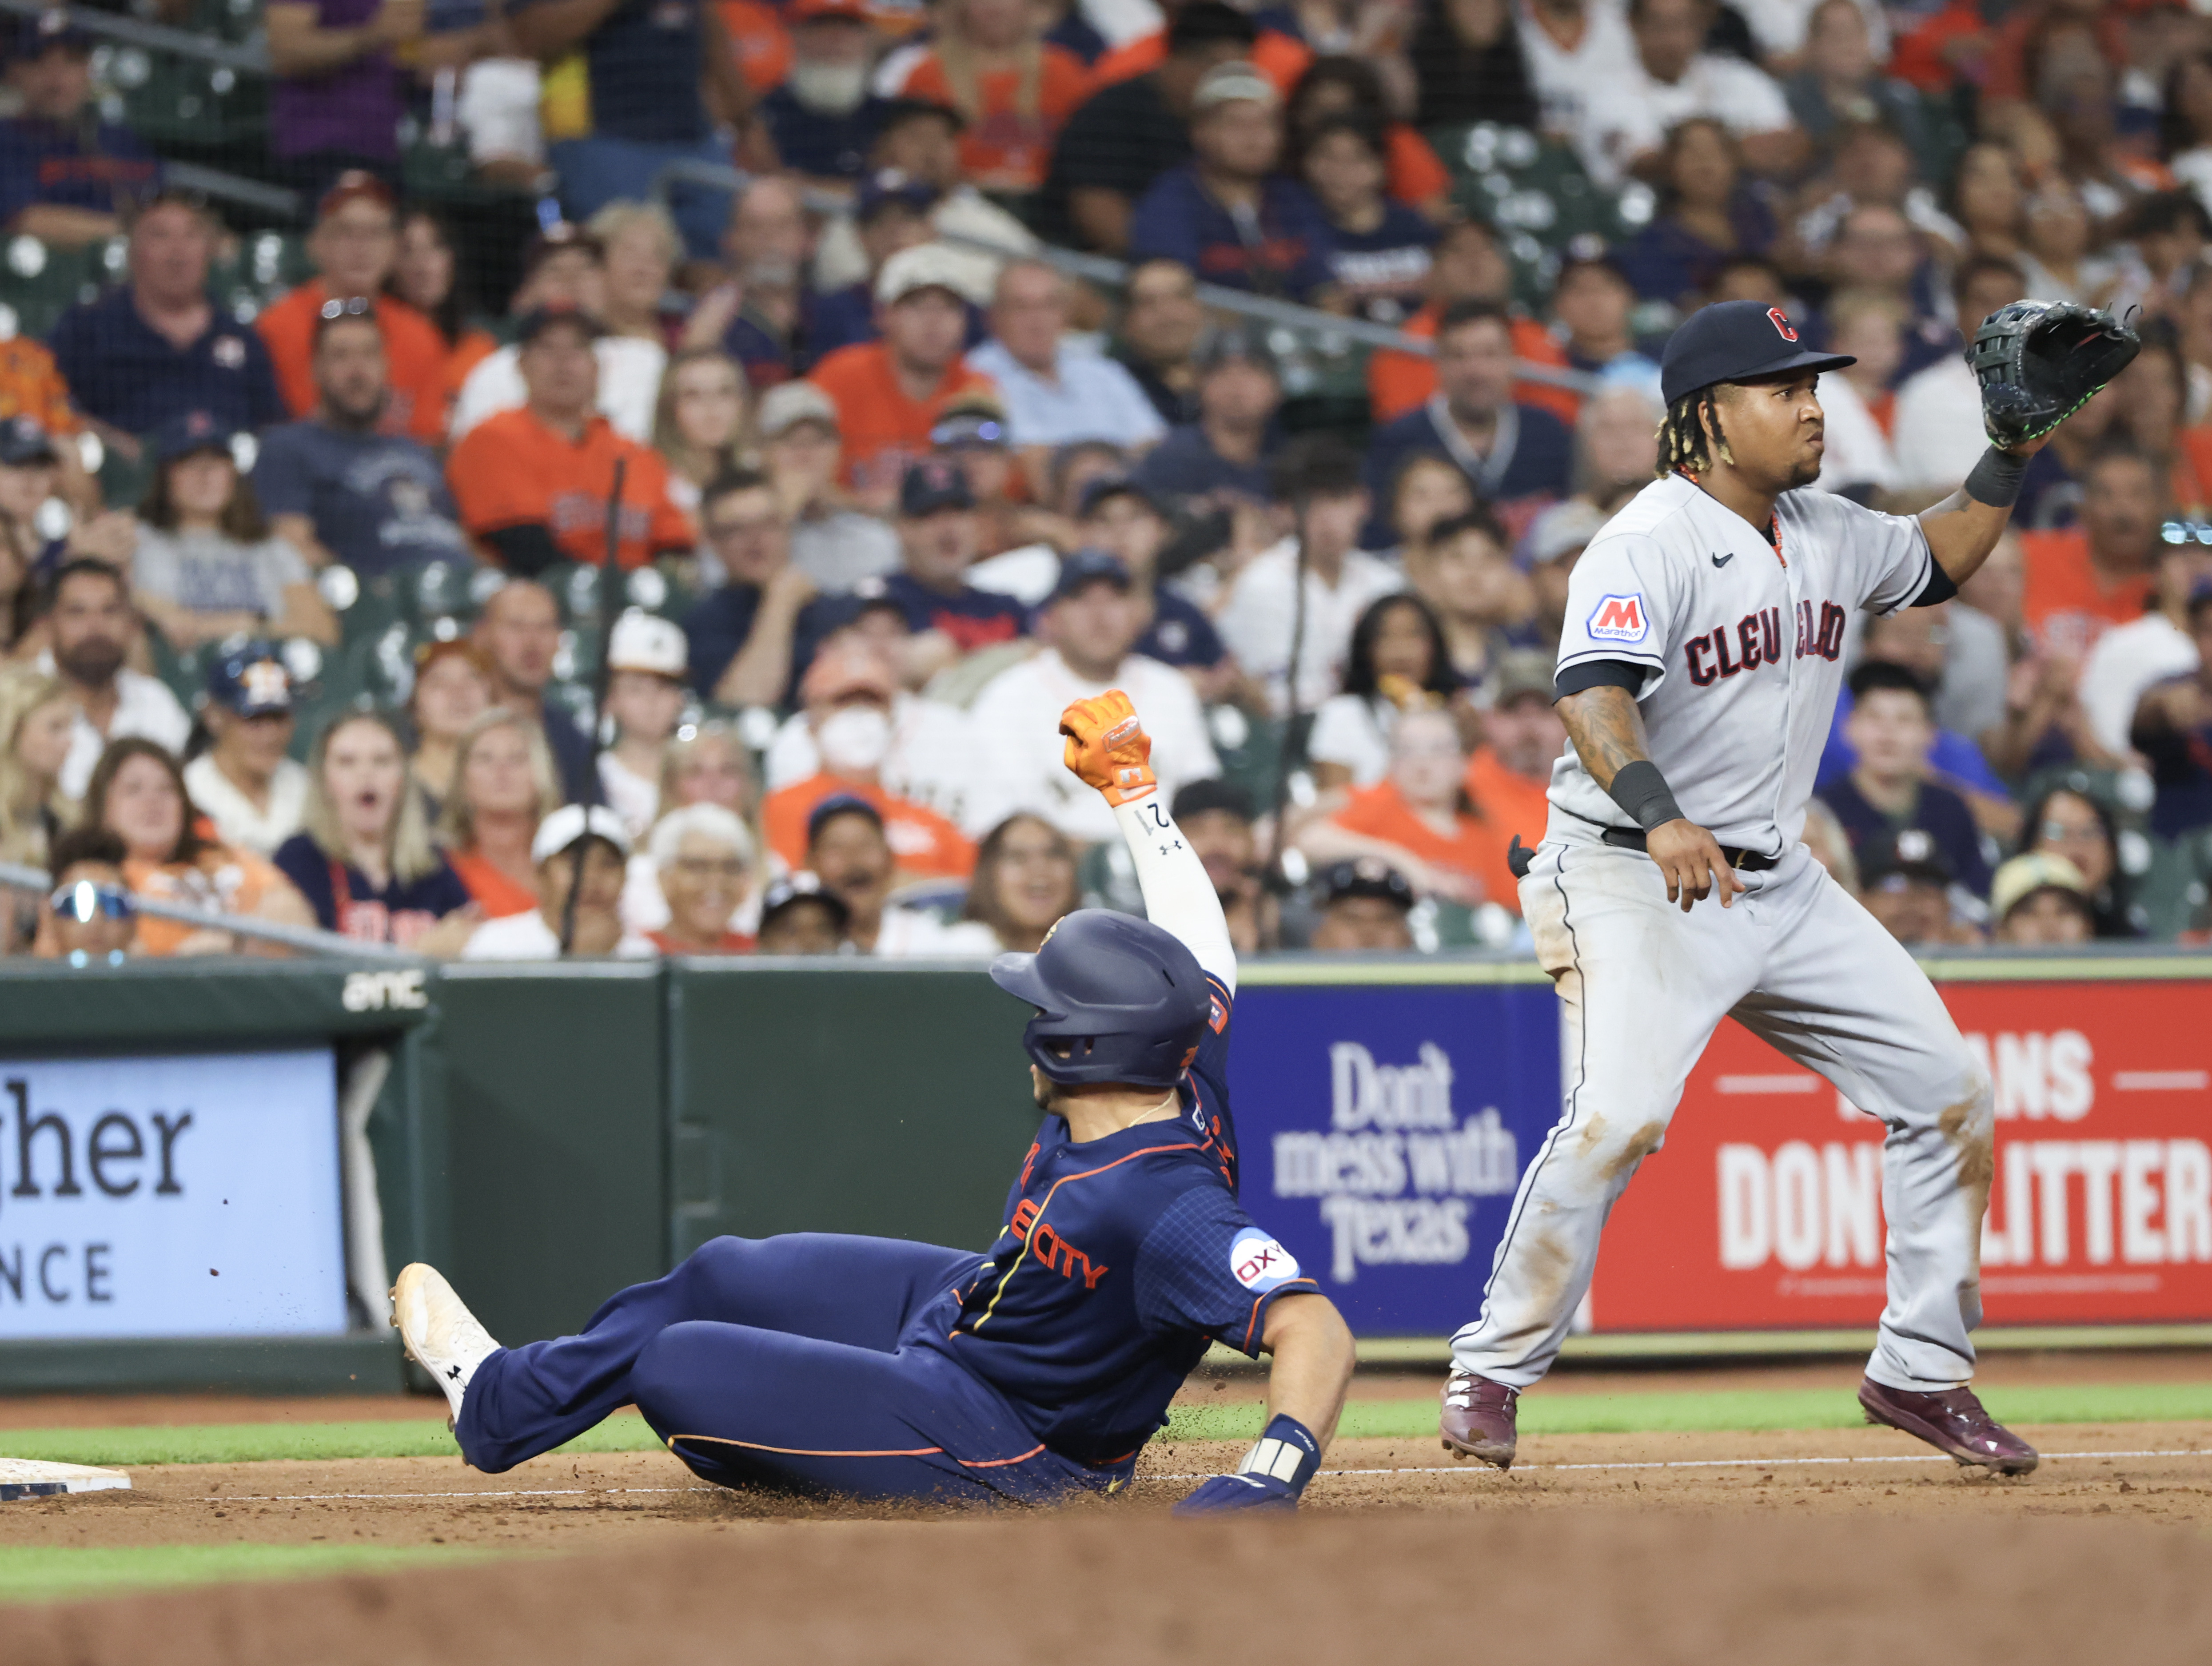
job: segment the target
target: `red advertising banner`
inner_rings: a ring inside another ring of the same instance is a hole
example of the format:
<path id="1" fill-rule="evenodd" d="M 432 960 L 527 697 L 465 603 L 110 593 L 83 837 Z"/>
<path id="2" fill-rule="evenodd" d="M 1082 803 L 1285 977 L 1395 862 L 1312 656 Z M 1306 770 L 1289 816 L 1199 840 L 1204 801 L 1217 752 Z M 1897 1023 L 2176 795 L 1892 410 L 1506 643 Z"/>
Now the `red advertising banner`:
<path id="1" fill-rule="evenodd" d="M 1951 983 L 1942 991 L 1963 1033 L 1990 1068 L 1996 1090 L 1996 1179 L 1982 1239 L 1985 1324 L 2212 1321 L 2212 990 L 2202 982 Z M 1791 1063 L 1732 1021 L 1724 1022 L 1692 1074 L 1662 1148 L 1645 1161 L 1607 1225 L 1588 1314 L 1596 1330 L 1869 1328 L 1884 1301 L 1880 1124 L 1848 1105 L 1826 1081 Z"/>

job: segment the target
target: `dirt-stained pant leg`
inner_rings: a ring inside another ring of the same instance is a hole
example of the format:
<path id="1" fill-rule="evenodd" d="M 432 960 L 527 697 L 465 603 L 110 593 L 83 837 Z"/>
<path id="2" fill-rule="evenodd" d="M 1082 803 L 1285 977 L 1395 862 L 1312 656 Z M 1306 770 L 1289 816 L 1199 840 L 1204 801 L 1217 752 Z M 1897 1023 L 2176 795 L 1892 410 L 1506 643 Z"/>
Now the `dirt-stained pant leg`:
<path id="1" fill-rule="evenodd" d="M 1760 948 L 1742 897 L 1728 912 L 1710 899 L 1686 914 L 1667 901 L 1660 870 L 1644 855 L 1601 845 L 1546 843 L 1519 889 L 1540 964 L 1553 976 L 1563 1008 L 1563 1114 L 1524 1174 L 1494 1262 L 1480 1318 L 1454 1336 L 1455 1363 L 1496 1382 L 1526 1388 L 1549 1370 L 1591 1276 L 1605 1219 L 1644 1156 L 1659 1148 L 1689 1071 L 1722 1017 L 1753 986 Z"/>
<path id="2" fill-rule="evenodd" d="M 1929 979 L 1902 946 L 1800 849 L 1796 861 L 1784 864 L 1772 893 L 1772 936 L 1759 988 L 1733 1015 L 1784 1053 L 1827 1078 L 1852 1104 L 1887 1125 L 1882 1159 L 1882 1200 L 1887 1225 L 1887 1301 L 1868 1374 L 1893 1388 L 1936 1392 L 1970 1379 L 1976 1357 L 1970 1333 L 1980 1322 L 1978 1242 L 1992 1175 L 1993 1102 L 1990 1084 Z"/>

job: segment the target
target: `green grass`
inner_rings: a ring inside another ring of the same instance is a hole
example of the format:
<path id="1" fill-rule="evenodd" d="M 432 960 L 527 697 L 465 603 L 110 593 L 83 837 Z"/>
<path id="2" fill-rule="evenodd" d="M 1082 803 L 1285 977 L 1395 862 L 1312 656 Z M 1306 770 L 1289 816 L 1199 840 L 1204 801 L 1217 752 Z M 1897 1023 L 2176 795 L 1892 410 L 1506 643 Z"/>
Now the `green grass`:
<path id="1" fill-rule="evenodd" d="M 283 1423 L 0 1430 L 0 1457 L 115 1467 L 152 1464 L 246 1463 L 279 1459 L 326 1460 L 343 1458 L 457 1456 L 457 1445 L 442 1420 Z M 617 1452 L 658 1450 L 660 1443 L 635 1412 L 622 1412 L 557 1450 L 562 1452 Z"/>
<path id="2" fill-rule="evenodd" d="M 414 1421 L 0 1431 L 0 1456 L 109 1466 L 456 1455 L 457 1448 L 441 1421 Z M 1850 1390 L 1800 1389 L 1719 1392 L 1547 1393 L 1540 1389 L 1520 1403 L 1519 1427 L 1530 1433 L 1763 1432 L 1850 1427 L 1863 1421 Z M 2022 1387 L 1989 1390 L 1983 1397 L 1996 1416 L 2013 1422 L 2049 1424 L 2212 1421 L 2212 1383 Z M 1414 1439 L 1434 1434 L 1435 1402 L 1419 1399 L 1353 1401 L 1346 1409 L 1340 1432 L 1346 1437 Z M 1217 1408 L 1193 1404 L 1175 1408 L 1168 1435 L 1172 1439 L 1247 1439 L 1260 1433 L 1264 1420 L 1260 1406 L 1247 1401 Z M 623 1412 L 559 1450 L 564 1453 L 656 1451 L 660 1444 L 635 1412 Z"/>
<path id="3" fill-rule="evenodd" d="M 242 1579 L 296 1578 L 359 1572 L 382 1572 L 403 1566 L 480 1556 L 483 1553 L 458 1547 L 232 1543 L 122 1548 L 0 1547 L 0 1602 L 60 1600 L 89 1595 Z"/>
<path id="4" fill-rule="evenodd" d="M 1629 1394 L 1543 1393 L 1540 1388 L 1519 1403 L 1518 1427 L 1531 1433 L 1760 1432 L 1840 1428 L 1861 1426 L 1863 1417 L 1850 1390 L 1804 1389 L 1698 1393 L 1658 1391 Z M 2149 1384 L 1991 1389 L 1983 1395 L 1985 1404 L 2002 1420 L 2022 1423 L 2148 1422 L 2212 1420 L 2212 1384 Z M 1339 1433 L 1346 1437 L 1411 1439 L 1434 1436 L 1437 1416 L 1434 1402 L 1421 1400 L 1352 1401 L 1346 1409 Z M 1261 1409 L 1248 1403 L 1214 1409 L 1198 1405 L 1176 1408 L 1169 1438 L 1243 1439 L 1258 1436 L 1265 1421 Z"/>

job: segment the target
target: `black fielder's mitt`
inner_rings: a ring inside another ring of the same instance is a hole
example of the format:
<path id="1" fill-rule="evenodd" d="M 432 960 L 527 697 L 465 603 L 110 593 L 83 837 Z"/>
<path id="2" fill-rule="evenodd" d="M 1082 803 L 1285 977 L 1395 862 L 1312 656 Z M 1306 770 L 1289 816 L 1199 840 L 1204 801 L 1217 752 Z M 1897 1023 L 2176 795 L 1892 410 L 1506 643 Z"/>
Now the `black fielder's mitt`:
<path id="1" fill-rule="evenodd" d="M 1980 385 L 1986 433 L 1995 445 L 2007 447 L 2044 437 L 2118 375 L 2141 349 L 2137 334 L 2108 313 L 2070 303 L 2024 300 L 2002 307 L 1981 323 L 1966 356 Z"/>

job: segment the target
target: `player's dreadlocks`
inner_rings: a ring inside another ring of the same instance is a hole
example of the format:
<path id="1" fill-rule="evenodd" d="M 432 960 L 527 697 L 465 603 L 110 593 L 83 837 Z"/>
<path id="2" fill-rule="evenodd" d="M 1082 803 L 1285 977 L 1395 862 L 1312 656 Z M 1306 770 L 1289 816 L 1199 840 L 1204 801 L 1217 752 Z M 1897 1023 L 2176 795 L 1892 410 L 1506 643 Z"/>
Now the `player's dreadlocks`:
<path id="1" fill-rule="evenodd" d="M 1723 462 L 1735 462 L 1723 431 L 1717 400 L 1717 386 L 1710 386 L 1680 397 L 1668 409 L 1657 431 L 1658 453 L 1654 476 L 1663 480 L 1676 472 L 1701 473 L 1710 469 L 1714 450 Z M 1711 424 L 1710 445 L 1705 426 Z"/>

